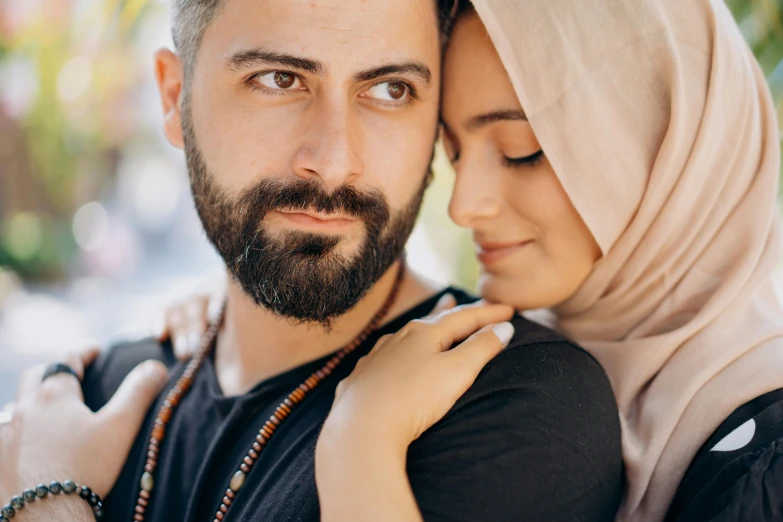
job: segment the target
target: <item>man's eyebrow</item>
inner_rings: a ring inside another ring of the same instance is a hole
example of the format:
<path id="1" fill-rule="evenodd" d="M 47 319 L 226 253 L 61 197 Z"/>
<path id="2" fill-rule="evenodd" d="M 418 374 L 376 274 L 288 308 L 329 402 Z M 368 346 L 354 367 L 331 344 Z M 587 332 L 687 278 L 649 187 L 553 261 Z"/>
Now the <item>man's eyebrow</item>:
<path id="1" fill-rule="evenodd" d="M 390 64 L 370 69 L 358 73 L 354 76 L 354 80 L 358 82 L 364 82 L 373 80 L 387 76 L 397 74 L 406 74 L 411 73 L 419 77 L 424 81 L 429 84 L 432 76 L 430 69 L 424 64 L 417 62 L 402 62 L 404 63 Z"/>
<path id="2" fill-rule="evenodd" d="M 238 70 L 261 65 L 276 65 L 306 71 L 317 75 L 321 75 L 325 72 L 325 68 L 322 63 L 308 58 L 300 57 L 259 48 L 253 48 L 239 51 L 233 54 L 228 58 L 227 63 L 231 69 Z"/>
<path id="3" fill-rule="evenodd" d="M 519 109 L 512 109 L 510 110 L 500 110 L 478 115 L 471 118 L 464 125 L 466 129 L 472 131 L 496 122 L 503 121 L 527 121 L 527 117 L 523 110 Z"/>

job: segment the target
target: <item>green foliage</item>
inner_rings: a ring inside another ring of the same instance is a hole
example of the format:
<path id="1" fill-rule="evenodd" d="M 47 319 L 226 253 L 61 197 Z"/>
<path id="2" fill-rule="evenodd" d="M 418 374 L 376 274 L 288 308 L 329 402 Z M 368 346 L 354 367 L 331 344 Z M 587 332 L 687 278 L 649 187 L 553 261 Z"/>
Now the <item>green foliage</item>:
<path id="1" fill-rule="evenodd" d="M 22 90 L 34 94 L 12 127 L 14 150 L 0 150 L 0 177 L 6 194 L 0 193 L 0 264 L 33 279 L 61 277 L 77 251 L 71 230 L 71 221 L 75 212 L 82 204 L 99 197 L 112 180 L 117 156 L 125 144 L 151 130 L 139 127 L 137 121 L 123 121 L 128 115 L 122 109 L 135 102 L 134 96 L 144 76 L 139 70 L 150 62 L 140 63 L 134 47 L 140 38 L 135 32 L 145 15 L 166 7 L 147 0 L 104 0 L 92 2 L 49 2 L 34 10 L 20 10 L 25 14 L 4 30 L 0 24 L 0 65 L 22 64 L 29 77 Z M 37 220 L 28 219 L 33 213 Z M 28 230 L 36 230 L 32 237 Z M 17 223 L 27 223 L 26 228 Z"/>
<path id="2" fill-rule="evenodd" d="M 139 60 L 137 49 L 142 38 L 138 30 L 149 16 L 159 16 L 165 5 L 149 0 L 97 0 L 86 2 L 65 1 L 41 4 L 49 7 L 30 14 L 15 26 L 0 24 L 0 66 L 22 62 L 32 72 L 29 88 L 32 98 L 27 108 L 9 125 L 0 113 L 0 131 L 10 127 L 16 135 L 12 152 L 0 148 L 0 181 L 4 185 L 0 197 L 0 266 L 9 266 L 29 279 L 49 278 L 64 274 L 77 251 L 71 230 L 71 220 L 79 206 L 100 196 L 112 183 L 118 155 L 129 142 L 149 139 L 154 129 L 144 128 L 128 114 L 127 107 L 139 102 L 133 95 L 149 77 L 144 73 L 150 62 Z M 767 76 L 783 122 L 783 7 L 783 0 L 726 0 Z M 471 281 L 475 272 L 472 252 L 467 246 L 459 256 L 460 280 Z M 447 181 L 435 185 L 436 192 L 428 200 L 445 203 L 451 184 Z M 442 159 L 436 170 L 449 170 Z M 0 134 L 0 140 L 8 140 L 5 134 Z"/>

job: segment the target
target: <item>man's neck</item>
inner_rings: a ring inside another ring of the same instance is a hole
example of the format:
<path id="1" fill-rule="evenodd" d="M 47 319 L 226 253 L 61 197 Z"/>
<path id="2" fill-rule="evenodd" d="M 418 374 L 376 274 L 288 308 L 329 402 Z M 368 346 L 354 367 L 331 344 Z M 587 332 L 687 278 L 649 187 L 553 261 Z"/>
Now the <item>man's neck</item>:
<path id="1" fill-rule="evenodd" d="M 390 294 L 397 278 L 400 267 L 396 262 L 350 311 L 334 320 L 329 330 L 314 324 L 294 324 L 255 304 L 234 281 L 229 282 L 224 322 L 217 340 L 215 362 L 218 379 L 224 394 L 228 396 L 243 394 L 261 381 L 311 361 L 316 360 L 345 346 L 360 334 L 383 306 Z M 401 283 L 398 295 L 383 322 L 386 323 L 437 292 L 438 288 L 407 271 Z"/>

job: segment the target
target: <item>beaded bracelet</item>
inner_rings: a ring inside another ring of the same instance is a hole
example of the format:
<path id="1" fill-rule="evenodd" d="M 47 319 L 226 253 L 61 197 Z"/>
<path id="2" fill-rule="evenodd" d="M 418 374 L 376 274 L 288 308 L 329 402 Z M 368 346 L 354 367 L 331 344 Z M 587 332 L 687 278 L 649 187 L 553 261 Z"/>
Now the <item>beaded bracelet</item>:
<path id="1" fill-rule="evenodd" d="M 23 508 L 37 499 L 41 499 L 45 498 L 50 494 L 57 495 L 62 492 L 68 495 L 78 492 L 79 497 L 87 501 L 92 508 L 96 520 L 100 521 L 103 517 L 104 513 L 102 501 L 99 496 L 88 487 L 84 485 L 80 485 L 70 480 L 66 480 L 61 483 L 53 480 L 48 486 L 44 484 L 40 484 L 34 489 L 27 489 L 20 495 L 14 496 L 7 505 L 3 506 L 0 510 L 0 522 L 5 522 L 9 521 Z"/>

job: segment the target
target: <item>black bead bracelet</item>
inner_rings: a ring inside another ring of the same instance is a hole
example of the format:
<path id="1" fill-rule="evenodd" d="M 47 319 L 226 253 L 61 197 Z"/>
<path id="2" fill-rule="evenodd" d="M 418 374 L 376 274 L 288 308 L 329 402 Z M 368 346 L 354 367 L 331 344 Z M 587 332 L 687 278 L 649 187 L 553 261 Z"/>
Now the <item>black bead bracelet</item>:
<path id="1" fill-rule="evenodd" d="M 28 504 L 32 503 L 37 499 L 45 499 L 49 494 L 56 495 L 63 493 L 67 495 L 76 493 L 90 505 L 96 520 L 100 521 L 103 517 L 104 513 L 102 501 L 99 496 L 88 487 L 84 485 L 80 485 L 70 480 L 66 480 L 61 483 L 54 481 L 49 484 L 40 484 L 34 489 L 27 489 L 21 495 L 17 495 L 12 498 L 9 503 L 0 508 L 0 522 L 6 522 L 11 520 L 21 510 Z"/>

